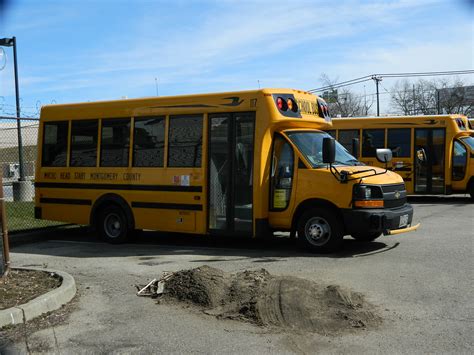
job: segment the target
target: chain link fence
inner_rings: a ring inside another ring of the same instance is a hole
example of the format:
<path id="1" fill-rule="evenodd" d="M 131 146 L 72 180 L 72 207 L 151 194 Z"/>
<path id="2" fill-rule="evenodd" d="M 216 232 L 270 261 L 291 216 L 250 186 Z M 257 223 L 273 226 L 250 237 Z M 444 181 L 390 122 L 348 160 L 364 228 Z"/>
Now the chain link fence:
<path id="1" fill-rule="evenodd" d="M 45 228 L 61 225 L 64 223 L 42 220 L 38 220 L 34 218 L 34 186 L 35 166 L 37 158 L 37 140 L 39 123 L 39 119 L 35 118 L 21 118 L 20 120 L 22 143 L 23 179 L 21 179 L 20 172 L 20 158 L 18 142 L 18 122 L 16 118 L 0 117 L 0 172 L 3 178 L 3 188 L 8 227 L 10 233 L 21 231 Z"/>

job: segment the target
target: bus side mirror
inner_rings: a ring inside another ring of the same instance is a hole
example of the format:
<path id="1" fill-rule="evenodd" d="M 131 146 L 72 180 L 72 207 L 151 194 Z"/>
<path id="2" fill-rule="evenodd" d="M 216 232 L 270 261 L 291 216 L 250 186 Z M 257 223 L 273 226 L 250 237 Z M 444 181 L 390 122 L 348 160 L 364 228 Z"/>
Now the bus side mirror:
<path id="1" fill-rule="evenodd" d="M 380 149 L 376 149 L 376 156 L 378 161 L 382 163 L 387 163 L 391 161 L 392 159 L 392 152 L 390 149 L 384 148 L 382 149 L 378 148 Z"/>
<path id="2" fill-rule="evenodd" d="M 360 146 L 359 139 L 357 138 L 353 138 L 352 141 L 352 154 L 357 160 L 359 157 Z"/>
<path id="3" fill-rule="evenodd" d="M 322 150 L 323 158 L 323 163 L 327 164 L 331 164 L 334 163 L 335 159 L 335 140 L 331 138 L 327 137 L 326 137 L 324 138 L 323 139 L 323 152 Z"/>

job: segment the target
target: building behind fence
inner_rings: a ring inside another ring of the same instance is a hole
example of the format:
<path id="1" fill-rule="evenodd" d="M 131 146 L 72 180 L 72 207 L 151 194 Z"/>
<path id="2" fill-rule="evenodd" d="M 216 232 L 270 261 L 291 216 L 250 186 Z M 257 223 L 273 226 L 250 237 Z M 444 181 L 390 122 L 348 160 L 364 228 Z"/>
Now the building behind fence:
<path id="1" fill-rule="evenodd" d="M 23 168 L 25 184 L 28 188 L 19 190 L 19 192 L 14 189 L 14 185 L 20 180 L 18 134 L 17 118 L 12 118 L 0 117 L 0 172 L 3 178 L 3 185 L 8 221 L 8 230 L 11 232 L 30 229 L 44 228 L 60 224 L 48 221 L 38 220 L 34 218 L 34 185 L 35 166 L 37 158 L 37 140 L 39 124 L 39 119 L 35 118 L 20 118 L 21 128 Z"/>

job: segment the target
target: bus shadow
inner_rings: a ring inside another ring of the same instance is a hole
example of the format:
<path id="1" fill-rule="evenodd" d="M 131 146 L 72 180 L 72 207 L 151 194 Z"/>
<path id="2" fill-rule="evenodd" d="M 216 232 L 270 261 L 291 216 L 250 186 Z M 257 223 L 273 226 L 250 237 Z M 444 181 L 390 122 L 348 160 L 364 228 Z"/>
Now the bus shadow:
<path id="1" fill-rule="evenodd" d="M 108 244 L 99 240 L 94 232 L 86 228 L 73 228 L 64 233 L 56 231 L 43 239 L 32 243 L 26 243 L 13 246 L 11 251 L 22 253 L 64 257 L 84 258 L 137 257 L 140 265 L 160 265 L 159 256 L 178 256 L 189 255 L 191 262 L 215 262 L 250 259 L 256 263 L 276 262 L 288 257 L 347 258 L 367 256 L 389 251 L 398 245 L 388 245 L 381 241 L 377 241 L 364 243 L 356 241 L 349 237 L 345 237 L 341 250 L 335 253 L 329 254 L 311 253 L 300 248 L 296 240 L 285 236 L 281 236 L 266 240 L 223 237 L 215 237 L 146 231 L 141 233 L 128 243 L 117 245 Z"/>
<path id="2" fill-rule="evenodd" d="M 408 202 L 415 204 L 472 204 L 473 202 L 468 195 L 447 195 L 449 196 L 441 195 L 421 195 L 417 196 L 408 196 Z"/>

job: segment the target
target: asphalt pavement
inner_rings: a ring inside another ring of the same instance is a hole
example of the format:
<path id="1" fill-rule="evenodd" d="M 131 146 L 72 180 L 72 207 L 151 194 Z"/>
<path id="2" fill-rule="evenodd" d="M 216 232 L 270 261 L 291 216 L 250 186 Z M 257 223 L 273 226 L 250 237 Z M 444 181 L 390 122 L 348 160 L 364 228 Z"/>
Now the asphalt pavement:
<path id="1" fill-rule="evenodd" d="M 197 236 L 177 236 L 145 231 L 136 242 L 123 245 L 109 245 L 97 241 L 92 234 L 83 230 L 56 234 L 38 242 L 14 245 L 11 252 L 12 266 L 33 267 L 46 267 L 65 271 L 74 277 L 79 295 L 77 307 L 63 325 L 41 330 L 28 335 L 31 350 L 35 343 L 50 344 L 50 351 L 61 353 L 244 353 L 248 354 L 281 353 L 472 353 L 474 328 L 473 265 L 474 205 L 464 196 L 451 197 L 410 199 L 415 209 L 415 221 L 423 223 L 417 232 L 382 237 L 371 243 L 359 243 L 346 236 L 343 251 L 332 255 L 314 255 L 299 251 L 293 239 L 281 238 L 274 242 L 256 242 L 221 239 L 214 240 Z M 290 275 L 328 284 L 336 284 L 364 294 L 369 302 L 375 304 L 383 322 L 378 329 L 358 329 L 346 336 L 329 336 L 292 330 L 271 329 L 231 320 L 216 319 L 195 309 L 158 304 L 153 299 L 136 296 L 136 286 L 161 276 L 162 272 L 196 267 L 207 264 L 231 272 L 264 268 L 275 275 Z M 3 351 L 26 352 L 25 343 L 21 342 Z"/>

